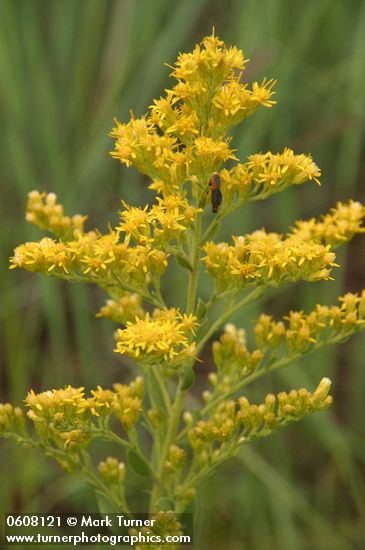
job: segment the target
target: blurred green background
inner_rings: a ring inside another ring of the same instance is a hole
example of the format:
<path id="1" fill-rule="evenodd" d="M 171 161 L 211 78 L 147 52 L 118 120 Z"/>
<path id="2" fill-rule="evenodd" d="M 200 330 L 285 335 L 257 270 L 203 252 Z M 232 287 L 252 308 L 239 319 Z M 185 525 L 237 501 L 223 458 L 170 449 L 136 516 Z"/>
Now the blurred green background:
<path id="1" fill-rule="evenodd" d="M 33 189 L 55 191 L 70 213 L 89 213 L 91 225 L 106 229 L 107 220 L 114 220 L 122 197 L 135 204 L 146 202 L 146 180 L 132 169 L 127 170 L 107 155 L 113 144 L 108 136 L 115 116 L 126 121 L 131 108 L 138 117 L 169 83 L 165 62 L 172 64 L 179 51 L 188 51 L 215 26 L 216 33 L 228 43 L 240 46 L 251 60 L 246 73 L 246 79 L 277 78 L 277 107 L 262 110 L 235 130 L 234 143 L 241 157 L 262 150 L 278 151 L 289 145 L 297 152 L 310 152 L 323 171 L 322 188 L 311 184 L 288 191 L 242 211 L 227 220 L 220 236 L 224 238 L 266 225 L 269 230 L 283 231 L 298 217 L 317 215 L 349 197 L 365 201 L 364 173 L 365 53 L 365 2 L 361 0 L 225 0 L 47 0 L 0 0 L 0 164 L 1 328 L 1 401 L 21 402 L 29 387 L 40 390 L 69 383 L 91 387 L 99 383 L 106 386 L 124 378 L 131 365 L 113 354 L 113 324 L 93 317 L 102 302 L 102 295 L 92 287 L 68 285 L 27 273 L 7 271 L 7 259 L 17 244 L 40 237 L 40 232 L 23 221 L 27 192 Z M 240 457 L 230 462 L 202 486 L 197 505 L 196 549 L 265 550 L 353 549 L 365 547 L 365 406 L 364 338 L 360 334 L 340 348 L 327 349 L 292 367 L 259 381 L 247 390 L 251 400 L 260 399 L 265 392 L 304 386 L 312 389 L 323 375 L 334 381 L 335 404 L 330 411 L 312 417 L 244 450 Z M 55 465 L 35 454 L 2 442 L 0 449 L 1 472 L 0 499 L 3 512 L 96 510 L 94 495 L 74 478 L 65 477 Z M 364 240 L 357 238 L 338 255 L 342 270 L 336 270 L 334 282 L 301 285 L 269 297 L 265 309 L 280 316 L 292 308 L 310 309 L 318 301 L 329 305 L 344 290 L 358 291 L 364 287 L 365 261 Z M 235 319 L 249 326 L 260 310 L 253 308 Z M 169 279 L 168 296 L 172 303 L 180 285 Z M 208 349 L 198 385 L 211 367 Z"/>

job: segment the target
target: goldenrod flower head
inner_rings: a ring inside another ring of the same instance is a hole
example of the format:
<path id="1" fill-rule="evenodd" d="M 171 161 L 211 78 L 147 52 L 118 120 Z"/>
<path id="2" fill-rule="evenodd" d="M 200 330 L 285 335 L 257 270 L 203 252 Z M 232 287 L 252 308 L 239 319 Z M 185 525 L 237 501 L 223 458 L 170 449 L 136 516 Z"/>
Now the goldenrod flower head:
<path id="1" fill-rule="evenodd" d="M 21 267 L 30 271 L 39 271 L 48 274 L 54 270 L 66 274 L 70 272 L 74 259 L 74 255 L 67 244 L 62 242 L 57 242 L 50 238 L 45 237 L 38 242 L 29 242 L 19 246 L 15 250 L 14 256 L 11 259 L 11 268 Z"/>
<path id="2" fill-rule="evenodd" d="M 363 233 L 365 229 L 361 224 L 365 215 L 365 207 L 359 202 L 350 200 L 348 204 L 339 202 L 334 209 L 333 207 L 328 213 L 323 215 L 317 221 L 314 217 L 307 221 L 300 220 L 296 221 L 291 233 L 303 239 L 311 240 L 325 244 L 329 244 L 333 247 L 338 246 L 352 239 L 353 236 L 359 233 Z"/>
<path id="3" fill-rule="evenodd" d="M 211 112 L 213 124 L 217 127 L 224 133 L 226 129 L 236 125 L 246 118 L 254 113 L 260 105 L 267 107 L 272 107 L 276 102 L 270 99 L 274 93 L 272 89 L 276 82 L 273 80 L 266 81 L 266 79 L 259 85 L 256 81 L 252 85 L 252 90 L 248 89 L 247 84 L 241 84 L 239 75 L 237 78 L 229 80 L 220 87 L 212 99 L 212 108 Z"/>
<path id="4" fill-rule="evenodd" d="M 115 119 L 116 127 L 112 130 L 111 136 L 116 138 L 115 151 L 110 154 L 128 166 L 135 165 L 141 173 L 154 177 L 162 158 L 168 160 L 176 145 L 176 138 L 166 134 L 159 135 L 156 128 L 145 117 L 138 119 L 132 118 L 128 124 L 123 124 Z"/>
<path id="5" fill-rule="evenodd" d="M 15 250 L 14 256 L 10 259 L 11 269 L 19 267 L 32 271 L 36 271 L 74 281 L 93 282 L 104 288 L 114 286 L 119 290 L 121 282 L 137 281 L 143 287 L 148 286 L 154 276 L 161 276 L 167 268 L 167 254 L 149 245 L 128 246 L 128 243 L 120 243 L 120 231 L 110 229 L 109 234 L 103 235 L 97 232 L 90 232 L 81 236 L 76 240 L 65 242 L 58 242 L 47 237 L 38 242 L 31 242 L 18 246 Z"/>
<path id="6" fill-rule="evenodd" d="M 28 394 L 25 400 L 28 410 L 27 415 L 34 425 L 35 430 L 38 436 L 45 439 L 56 448 L 60 447 L 73 453 L 77 452 L 87 445 L 95 438 L 104 434 L 98 430 L 101 421 L 104 426 L 113 414 L 121 423 L 126 432 L 132 428 L 138 419 L 142 408 L 143 386 L 143 379 L 137 377 L 135 381 L 127 385 L 116 384 L 114 391 L 99 386 L 91 392 L 91 397 L 85 397 L 83 387 L 75 388 L 68 386 L 62 389 L 56 389 L 36 394 L 32 389 Z M 6 426 L 11 434 L 24 429 L 23 415 L 21 409 L 14 409 L 0 405 L 0 429 L 3 423 L 6 411 Z M 12 416 L 15 421 L 10 421 Z"/>
<path id="7" fill-rule="evenodd" d="M 253 179 L 257 185 L 261 185 L 269 187 L 287 186 L 289 184 L 299 185 L 304 183 L 309 180 L 312 180 L 319 184 L 319 179 L 321 172 L 310 155 L 301 154 L 297 155 L 289 148 L 285 148 L 282 153 L 274 154 L 270 152 L 250 155 L 249 160 L 246 165 L 250 169 Z"/>
<path id="8" fill-rule="evenodd" d="M 221 170 L 220 175 L 224 200 L 224 210 L 229 211 L 241 206 L 245 201 L 250 202 L 266 198 L 272 194 L 284 190 L 291 185 L 301 185 L 308 181 L 315 181 L 319 184 L 320 170 L 309 155 L 296 155 L 290 148 L 285 148 L 283 152 L 275 154 L 269 152 L 250 155 L 246 163 L 237 163 L 233 168 Z"/>
<path id="9" fill-rule="evenodd" d="M 142 410 L 142 402 L 140 398 L 136 397 L 125 397 L 119 401 L 115 400 L 112 405 L 113 411 L 116 416 L 121 423 L 125 431 L 129 431 L 135 424 L 139 417 Z"/>
<path id="10" fill-rule="evenodd" d="M 211 174 L 219 169 L 222 163 L 229 159 L 237 160 L 233 152 L 229 147 L 229 140 L 215 140 L 209 137 L 202 137 L 195 138 L 194 145 L 194 157 L 190 165 L 190 172 L 205 175 L 206 178 L 209 178 Z"/>
<path id="11" fill-rule="evenodd" d="M 200 122 L 197 113 L 189 108 L 188 106 L 184 105 L 179 109 L 175 109 L 174 112 L 175 116 L 174 120 L 171 120 L 171 124 L 167 126 L 165 130 L 166 134 L 172 134 L 176 136 L 180 141 L 186 145 L 190 144 L 196 135 L 200 134 Z"/>
<path id="12" fill-rule="evenodd" d="M 202 209 L 194 207 L 185 199 L 176 194 L 171 194 L 166 197 L 157 199 L 158 204 L 151 207 L 151 214 L 153 219 L 154 235 L 154 242 L 157 244 L 179 239 L 180 235 L 183 235 L 185 231 L 194 222 L 196 214 Z"/>
<path id="13" fill-rule="evenodd" d="M 204 38 L 201 43 L 194 48 L 193 52 L 180 54 L 179 55 L 173 71 L 171 75 L 179 81 L 193 82 L 202 81 L 206 83 L 211 82 L 213 86 L 218 86 L 227 78 L 234 76 L 235 71 L 243 71 L 244 67 L 248 60 L 244 58 L 243 52 L 235 47 L 227 48 L 224 43 L 217 37 L 213 35 Z"/>
<path id="14" fill-rule="evenodd" d="M 164 248 L 165 245 L 184 236 L 185 230 L 193 223 L 195 216 L 201 209 L 194 207 L 183 197 L 177 194 L 170 194 L 162 198 L 158 196 L 157 201 L 149 210 L 148 206 L 141 208 L 132 207 L 123 202 L 124 210 L 120 212 L 122 222 L 117 229 L 125 233 L 125 242 L 129 244 L 131 240 L 141 245 Z"/>
<path id="15" fill-rule="evenodd" d="M 80 407 L 84 400 L 84 387 L 74 388 L 69 385 L 62 389 L 57 389 L 50 390 L 37 394 L 32 390 L 30 390 L 26 397 L 25 402 L 30 411 L 31 411 L 40 419 L 52 419 L 56 413 L 62 413 L 62 415 L 73 415 Z"/>
<path id="16" fill-rule="evenodd" d="M 122 200 L 122 203 L 124 209 L 119 213 L 122 221 L 118 228 L 120 230 L 127 234 L 127 243 L 131 237 L 137 242 L 141 244 L 148 244 L 152 242 L 150 227 L 151 219 L 151 214 L 148 210 L 148 204 L 143 208 L 132 207 Z"/>
<path id="17" fill-rule="evenodd" d="M 170 366 L 177 366 L 188 359 L 193 357 L 195 352 L 195 345 L 191 343 L 191 336 L 196 326 L 196 318 L 191 315 L 181 314 L 177 309 L 171 310 L 156 310 L 152 317 L 147 312 L 144 318 L 136 318 L 134 322 L 127 322 L 125 329 L 118 329 L 116 339 L 117 343 L 115 351 L 119 353 L 128 355 L 148 364 L 159 364 L 165 362 Z"/>
<path id="18" fill-rule="evenodd" d="M 329 278 L 331 270 L 334 264 L 335 255 L 326 247 L 312 241 L 303 240 L 294 235 L 283 240 L 279 234 L 273 233 L 267 233 L 263 230 L 259 230 L 244 237 L 233 237 L 234 246 L 223 243 L 208 242 L 204 247 L 206 254 L 205 261 L 208 272 L 216 279 L 219 288 L 225 289 L 230 288 L 240 290 L 249 284 L 258 282 L 262 285 L 277 286 L 290 281 L 305 280 L 313 281 Z"/>
<path id="19" fill-rule="evenodd" d="M 230 204 L 234 202 L 242 204 L 251 190 L 252 176 L 247 166 L 243 164 L 238 163 L 231 170 L 223 169 L 220 173 L 222 192 L 225 203 Z"/>

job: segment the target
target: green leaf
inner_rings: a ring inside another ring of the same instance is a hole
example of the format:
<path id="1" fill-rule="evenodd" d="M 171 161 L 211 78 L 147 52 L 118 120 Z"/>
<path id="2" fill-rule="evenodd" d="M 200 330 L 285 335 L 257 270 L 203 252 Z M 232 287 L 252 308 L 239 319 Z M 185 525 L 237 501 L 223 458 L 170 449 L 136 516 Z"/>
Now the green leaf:
<path id="1" fill-rule="evenodd" d="M 148 477 L 153 477 L 153 472 L 149 464 L 145 458 L 134 450 L 130 449 L 127 454 L 127 458 L 129 466 L 133 469 L 134 472 L 141 476 Z"/>
<path id="2" fill-rule="evenodd" d="M 180 255 L 176 255 L 176 259 L 178 264 L 186 269 L 190 270 L 188 271 L 193 271 L 193 268 L 189 260 L 185 257 Z"/>
<path id="3" fill-rule="evenodd" d="M 200 298 L 199 298 L 197 303 L 196 312 L 195 312 L 198 319 L 199 319 L 203 318 L 206 315 L 207 309 L 206 303 Z"/>
<path id="4" fill-rule="evenodd" d="M 183 370 L 183 374 L 181 388 L 182 391 L 186 391 L 192 387 L 195 381 L 195 374 L 192 366 L 185 366 Z"/>
<path id="5" fill-rule="evenodd" d="M 110 507 L 111 505 L 105 494 L 101 493 L 99 490 L 95 490 L 95 493 L 98 510 L 100 514 L 104 514 L 106 515 L 111 512 Z"/>

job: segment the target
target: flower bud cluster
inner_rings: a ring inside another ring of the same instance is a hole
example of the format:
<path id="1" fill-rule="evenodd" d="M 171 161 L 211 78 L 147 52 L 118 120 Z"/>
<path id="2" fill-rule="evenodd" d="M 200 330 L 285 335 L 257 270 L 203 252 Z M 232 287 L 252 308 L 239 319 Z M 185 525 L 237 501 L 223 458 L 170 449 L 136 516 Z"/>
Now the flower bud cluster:
<path id="1" fill-rule="evenodd" d="M 297 357 L 311 352 L 323 345 L 344 341 L 351 335 L 365 328 L 365 290 L 360 294 L 348 293 L 338 298 L 339 306 L 328 306 L 318 305 L 306 315 L 303 311 L 292 311 L 281 320 L 275 321 L 272 316 L 264 314 L 260 316 L 254 327 L 254 333 L 256 348 L 252 351 L 247 349 L 245 331 L 237 328 L 231 324 L 226 325 L 225 330 L 218 341 L 214 342 L 212 346 L 213 356 L 217 371 L 210 373 L 209 379 L 214 391 L 205 391 L 202 396 L 207 404 L 216 396 L 231 393 L 245 377 L 258 370 L 269 370 L 284 366 Z"/>
<path id="2" fill-rule="evenodd" d="M 134 528 L 129 530 L 129 534 L 138 536 L 138 531 L 143 535 L 149 535 L 153 534 L 159 536 L 162 540 L 166 540 L 166 537 L 170 536 L 170 537 L 182 535 L 182 525 L 178 520 L 177 515 L 171 510 L 167 511 L 161 511 L 153 515 L 152 519 L 153 521 L 153 526 L 143 527 L 138 530 Z M 136 550 L 178 550 L 179 545 L 170 543 L 166 544 L 147 544 L 149 543 L 138 544 L 135 546 Z"/>
<path id="3" fill-rule="evenodd" d="M 302 311 L 292 311 L 281 321 L 277 322 L 269 315 L 262 314 L 254 328 L 256 344 L 263 354 L 277 355 L 281 352 L 284 357 L 294 353 L 305 353 L 320 345 L 333 340 L 340 341 L 344 340 L 350 335 L 364 327 L 365 321 L 365 290 L 360 294 L 348 293 L 338 298 L 340 306 L 329 306 L 317 305 L 314 310 L 307 314 Z"/>
<path id="4" fill-rule="evenodd" d="M 144 381 L 142 377 L 137 377 L 131 384 L 123 384 L 117 383 L 113 386 L 117 395 L 111 406 L 113 413 L 121 423 L 124 430 L 129 431 L 134 427 L 139 417 L 142 410 L 142 399 L 144 391 Z"/>
<path id="5" fill-rule="evenodd" d="M 64 215 L 64 207 L 57 203 L 57 197 L 55 193 L 40 193 L 37 191 L 33 191 L 28 194 L 28 200 L 26 214 L 26 220 L 41 229 L 52 233 L 57 237 L 65 241 L 78 237 L 84 233 L 84 224 L 88 216 L 76 215 L 70 217 Z"/>
<path id="6" fill-rule="evenodd" d="M 187 456 L 186 451 L 182 448 L 176 445 L 171 445 L 169 451 L 168 456 L 166 462 L 166 467 L 170 472 L 179 474 L 184 467 L 186 462 Z"/>
<path id="7" fill-rule="evenodd" d="M 148 312 L 143 318 L 137 318 L 132 322 L 126 322 L 126 328 L 117 330 L 116 339 L 116 352 L 128 355 L 150 365 L 165 362 L 166 366 L 172 367 L 180 365 L 195 356 L 195 344 L 191 343 L 191 339 L 197 326 L 197 320 L 195 316 L 180 313 L 177 308 L 163 310 L 155 309 L 151 318 Z"/>
<path id="8" fill-rule="evenodd" d="M 305 389 L 292 390 L 288 393 L 282 391 L 276 396 L 272 394 L 267 395 L 264 402 L 260 405 L 250 404 L 246 397 L 240 397 L 238 402 L 231 400 L 220 403 L 211 411 L 209 419 L 198 421 L 195 427 L 191 428 L 188 433 L 188 438 L 193 449 L 197 454 L 204 453 L 204 458 L 214 460 L 225 451 L 225 444 L 231 446 L 233 442 L 237 446 L 256 438 L 268 435 L 276 429 L 316 411 L 322 411 L 329 407 L 332 402 L 332 397 L 328 395 L 331 384 L 329 378 L 323 378 L 315 391 L 311 393 Z M 214 453 L 207 451 L 214 442 L 220 443 L 221 447 L 214 447 Z"/>
<path id="9" fill-rule="evenodd" d="M 22 410 L 18 407 L 14 407 L 9 403 L 4 404 L 0 404 L 0 436 L 6 437 L 12 434 L 21 434 L 25 432 L 25 427 L 24 414 Z"/>
<path id="10" fill-rule="evenodd" d="M 117 459 L 109 456 L 105 461 L 101 461 L 98 466 L 98 472 L 101 477 L 107 484 L 111 485 L 123 483 L 125 476 L 125 464 Z"/>
<path id="11" fill-rule="evenodd" d="M 250 285 L 278 286 L 290 282 L 301 280 L 316 281 L 330 278 L 331 269 L 335 266 L 335 254 L 330 251 L 330 247 L 308 240 L 304 240 L 294 235 L 283 240 L 278 233 L 267 233 L 262 229 L 241 237 L 233 237 L 234 244 L 207 242 L 204 247 L 206 254 L 204 258 L 208 273 L 215 279 L 219 290 L 225 290 L 239 291 Z"/>
<path id="12" fill-rule="evenodd" d="M 144 315 L 144 311 L 142 307 L 142 299 L 140 294 L 124 292 L 120 298 L 107 300 L 105 304 L 96 315 L 98 317 L 103 317 L 108 318 L 117 323 L 124 324 L 128 321 L 132 321 L 137 317 L 141 317 Z"/>
<path id="13" fill-rule="evenodd" d="M 246 343 L 246 335 L 244 329 L 238 329 L 232 324 L 226 324 L 224 332 L 218 341 L 213 342 L 212 349 L 214 361 L 218 372 L 209 373 L 209 379 L 214 389 L 215 393 L 225 394 L 230 392 L 231 388 L 246 375 L 256 370 L 259 366 L 263 358 L 263 353 L 259 348 L 251 352 L 248 349 Z M 212 396 L 211 392 L 206 391 L 203 395 L 205 401 L 208 403 Z"/>

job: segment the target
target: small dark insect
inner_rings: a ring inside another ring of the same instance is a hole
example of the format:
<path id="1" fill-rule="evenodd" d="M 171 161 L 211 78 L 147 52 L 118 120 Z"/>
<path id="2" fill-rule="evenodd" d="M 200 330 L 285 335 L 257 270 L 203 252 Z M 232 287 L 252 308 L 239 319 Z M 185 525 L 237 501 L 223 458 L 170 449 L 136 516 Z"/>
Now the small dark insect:
<path id="1" fill-rule="evenodd" d="M 217 172 L 213 173 L 209 182 L 209 186 L 211 195 L 212 213 L 217 213 L 220 205 L 221 205 L 222 201 L 221 184 L 221 180 L 219 175 Z"/>

